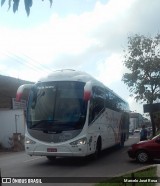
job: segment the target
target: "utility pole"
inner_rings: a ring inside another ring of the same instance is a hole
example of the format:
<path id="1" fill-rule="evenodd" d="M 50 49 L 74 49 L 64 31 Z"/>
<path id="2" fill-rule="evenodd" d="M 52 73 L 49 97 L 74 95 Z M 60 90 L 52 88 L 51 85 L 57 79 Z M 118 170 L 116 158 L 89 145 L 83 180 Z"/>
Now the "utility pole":
<path id="1" fill-rule="evenodd" d="M 15 130 L 17 134 L 18 123 L 17 125 L 17 118 L 20 116 L 16 114 L 15 115 Z"/>

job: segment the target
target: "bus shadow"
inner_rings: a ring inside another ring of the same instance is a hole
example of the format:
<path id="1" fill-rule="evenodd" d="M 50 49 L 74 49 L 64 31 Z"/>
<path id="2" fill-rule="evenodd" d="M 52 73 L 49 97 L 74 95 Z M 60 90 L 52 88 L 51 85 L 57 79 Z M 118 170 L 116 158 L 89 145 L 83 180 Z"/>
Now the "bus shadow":
<path id="1" fill-rule="evenodd" d="M 106 149 L 102 151 L 101 150 L 101 154 L 100 157 L 96 158 L 92 155 L 85 157 L 57 157 L 55 160 L 51 161 L 46 159 L 46 161 L 41 164 L 44 164 L 50 166 L 79 166 L 87 166 L 89 164 L 96 164 L 100 162 L 101 161 L 102 161 L 109 156 L 114 153 L 116 153 L 121 150 L 120 148 L 115 146 L 116 147 L 113 147 Z M 123 150 L 125 148 L 124 146 Z"/>

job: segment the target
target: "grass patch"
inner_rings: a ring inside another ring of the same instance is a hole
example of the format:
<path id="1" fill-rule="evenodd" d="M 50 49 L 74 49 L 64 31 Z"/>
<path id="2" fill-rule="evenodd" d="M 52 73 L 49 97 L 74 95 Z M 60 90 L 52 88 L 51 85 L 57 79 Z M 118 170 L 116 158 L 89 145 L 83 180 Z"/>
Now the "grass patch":
<path id="1" fill-rule="evenodd" d="M 156 174 L 157 168 L 158 167 L 149 167 L 149 168 L 128 174 L 119 177 L 111 178 L 113 179 L 108 179 L 105 181 L 101 183 L 96 184 L 96 186 L 155 186 L 155 184 L 157 180 L 158 179 Z"/>

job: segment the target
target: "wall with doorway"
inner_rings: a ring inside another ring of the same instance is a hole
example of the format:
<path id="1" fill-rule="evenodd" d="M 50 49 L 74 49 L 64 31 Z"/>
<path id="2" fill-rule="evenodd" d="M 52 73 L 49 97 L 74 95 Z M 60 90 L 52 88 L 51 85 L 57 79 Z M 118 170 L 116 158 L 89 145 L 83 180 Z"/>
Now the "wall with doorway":
<path id="1" fill-rule="evenodd" d="M 11 148 L 12 144 L 11 139 L 12 138 L 14 133 L 18 133 L 23 136 L 24 136 L 25 132 L 25 120 L 24 111 L 22 110 L 0 110 L 0 143 L 3 147 L 7 148 Z"/>

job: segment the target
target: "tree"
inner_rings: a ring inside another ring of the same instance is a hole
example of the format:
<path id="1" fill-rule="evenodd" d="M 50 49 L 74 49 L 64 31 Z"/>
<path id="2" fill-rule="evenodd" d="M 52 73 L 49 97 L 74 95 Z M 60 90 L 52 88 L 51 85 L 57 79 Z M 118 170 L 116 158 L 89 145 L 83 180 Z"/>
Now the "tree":
<path id="1" fill-rule="evenodd" d="M 141 101 L 141 103 L 145 103 L 152 104 L 160 99 L 160 34 L 158 34 L 154 37 L 147 37 L 143 35 L 140 35 L 136 34 L 128 37 L 128 46 L 127 50 L 124 50 L 125 53 L 124 58 L 124 64 L 130 71 L 129 73 L 125 73 L 122 78 L 123 82 L 128 85 L 130 91 L 136 100 L 137 101 Z M 152 123 L 153 135 L 155 135 L 155 126 L 154 122 L 153 115 L 154 114 L 150 113 L 151 121 Z"/>
<path id="2" fill-rule="evenodd" d="M 13 12 L 16 13 L 14 12 L 18 11 L 19 4 L 20 0 L 8 0 L 8 4 L 9 8 L 8 8 L 9 10 L 13 1 Z M 32 7 L 33 1 L 31 0 L 24 0 L 25 9 L 28 16 L 29 16 L 30 12 L 30 8 Z M 1 0 L 1 6 L 3 6 L 3 4 L 7 1 L 5 0 Z M 48 0 L 50 1 L 50 7 L 52 4 L 52 0 Z M 43 1 L 45 0 L 41 0 Z"/>

